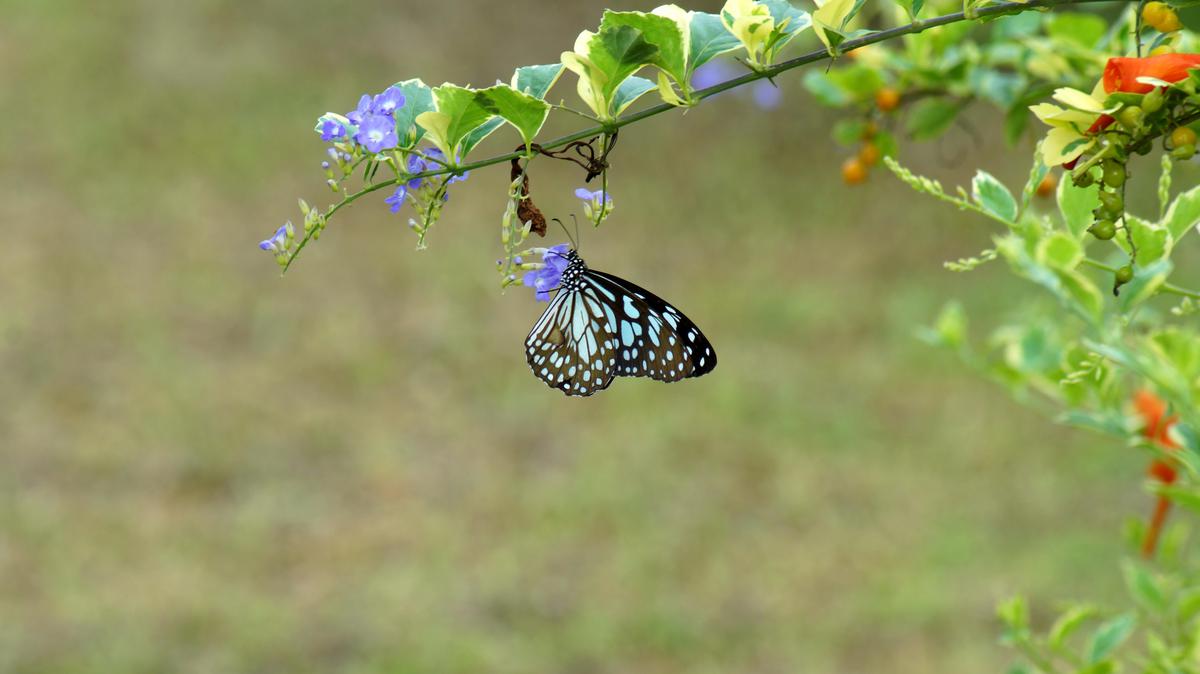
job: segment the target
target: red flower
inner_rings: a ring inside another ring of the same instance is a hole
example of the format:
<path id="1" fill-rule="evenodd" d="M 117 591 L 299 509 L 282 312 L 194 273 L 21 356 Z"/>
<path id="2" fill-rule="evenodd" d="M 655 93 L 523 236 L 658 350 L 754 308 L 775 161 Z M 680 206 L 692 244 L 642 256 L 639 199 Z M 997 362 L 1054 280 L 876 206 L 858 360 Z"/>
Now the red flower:
<path id="1" fill-rule="evenodd" d="M 1133 402 L 1137 413 L 1141 416 L 1144 423 L 1142 430 L 1143 436 L 1168 449 L 1175 449 L 1179 447 L 1169 435 L 1169 430 L 1178 420 L 1178 416 L 1172 416 L 1164 419 L 1167 409 L 1167 404 L 1151 392 L 1142 389 L 1135 394 Z"/>
<path id="2" fill-rule="evenodd" d="M 1134 408 L 1143 421 L 1142 435 L 1153 442 L 1170 451 L 1177 450 L 1178 446 L 1169 435 L 1169 430 L 1178 420 L 1177 416 L 1166 417 L 1167 403 L 1146 389 L 1136 392 L 1133 401 Z M 1153 557 L 1159 537 L 1170 509 L 1171 502 L 1166 496 L 1159 494 L 1154 512 L 1147 528 L 1141 554 L 1148 559 Z M 1177 478 L 1177 470 L 1171 458 L 1156 458 L 1149 466 L 1147 472 L 1149 477 L 1165 485 L 1173 484 Z"/>
<path id="3" fill-rule="evenodd" d="M 1188 71 L 1193 68 L 1200 67 L 1200 54 L 1186 54 L 1172 53 L 1140 58 L 1115 57 L 1108 60 L 1103 76 L 1104 88 L 1107 93 L 1122 92 L 1144 94 L 1153 90 L 1155 86 L 1136 81 L 1138 77 L 1151 77 L 1171 83 L 1180 81 L 1188 77 Z"/>

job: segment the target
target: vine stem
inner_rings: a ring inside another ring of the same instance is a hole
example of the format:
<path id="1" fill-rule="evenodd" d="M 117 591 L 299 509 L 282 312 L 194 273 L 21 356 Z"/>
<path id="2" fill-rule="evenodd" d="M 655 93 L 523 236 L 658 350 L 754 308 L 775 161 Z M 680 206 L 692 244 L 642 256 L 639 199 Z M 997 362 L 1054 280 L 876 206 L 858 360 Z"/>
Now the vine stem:
<path id="1" fill-rule="evenodd" d="M 1033 10 L 1045 10 L 1057 7 L 1105 2 L 1135 3 L 1142 0 L 1029 0 L 1025 2 L 1000 2 L 981 8 L 972 8 L 969 15 L 962 11 L 922 20 L 880 31 L 842 42 L 837 49 L 838 53 L 846 53 L 862 47 L 958 22 L 1021 13 Z M 693 92 L 693 100 L 699 101 L 731 89 L 763 79 L 772 78 L 785 71 L 831 58 L 830 53 L 824 49 L 818 49 L 769 67 Z M 543 149 L 555 149 L 586 138 L 612 133 L 620 128 L 681 107 L 667 103 L 661 103 L 609 122 L 575 132 L 540 144 Z M 475 170 L 521 158 L 528 158 L 528 152 L 509 152 L 473 162 L 414 174 L 404 179 L 411 180 Z M 401 183 L 399 179 L 367 185 L 331 206 L 324 218 L 329 219 L 337 210 L 372 192 Z M 284 274 L 313 236 L 310 231 L 300 242 L 283 269 Z"/>

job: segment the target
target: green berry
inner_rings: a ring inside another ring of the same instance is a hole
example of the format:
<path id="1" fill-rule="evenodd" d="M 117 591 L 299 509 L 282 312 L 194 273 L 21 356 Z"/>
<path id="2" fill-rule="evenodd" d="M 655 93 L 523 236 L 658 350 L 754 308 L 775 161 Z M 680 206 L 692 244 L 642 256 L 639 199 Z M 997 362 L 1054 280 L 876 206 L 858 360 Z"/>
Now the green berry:
<path id="1" fill-rule="evenodd" d="M 1143 110 L 1137 106 L 1126 106 L 1117 113 L 1117 119 L 1121 125 L 1130 130 L 1136 129 L 1140 125 L 1144 115 Z"/>
<path id="2" fill-rule="evenodd" d="M 1178 145 L 1171 150 L 1171 157 L 1177 160 L 1188 160 L 1196 153 L 1196 146 L 1193 144 L 1185 144 L 1183 145 Z"/>
<path id="3" fill-rule="evenodd" d="M 1122 285 L 1130 282 L 1134 276 L 1134 271 L 1132 265 L 1125 265 L 1117 270 L 1115 273 L 1115 280 L 1118 285 Z"/>
<path id="4" fill-rule="evenodd" d="M 1110 240 L 1115 236 L 1116 230 L 1114 223 L 1110 220 L 1101 220 L 1094 223 L 1088 230 L 1096 239 L 1103 240 Z"/>
<path id="5" fill-rule="evenodd" d="M 1103 181 L 1105 185 L 1114 188 L 1119 188 L 1125 183 L 1126 177 L 1126 172 L 1124 166 L 1118 163 L 1110 161 L 1105 161 L 1103 167 Z"/>
<path id="6" fill-rule="evenodd" d="M 1072 182 L 1076 187 L 1085 188 L 1094 184 L 1094 178 L 1089 170 L 1079 174 L 1072 174 Z"/>
<path id="7" fill-rule="evenodd" d="M 1099 196 L 1103 211 L 1115 217 L 1122 213 L 1124 205 L 1122 197 L 1120 193 L 1101 190 Z"/>

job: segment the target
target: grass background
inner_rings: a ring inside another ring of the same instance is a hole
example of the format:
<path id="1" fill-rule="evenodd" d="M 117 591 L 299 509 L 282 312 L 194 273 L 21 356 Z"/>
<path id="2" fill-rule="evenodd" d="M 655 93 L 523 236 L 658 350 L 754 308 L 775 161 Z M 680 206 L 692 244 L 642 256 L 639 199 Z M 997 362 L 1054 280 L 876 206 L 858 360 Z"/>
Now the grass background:
<path id="1" fill-rule="evenodd" d="M 458 185 L 425 253 L 378 193 L 344 212 L 284 280 L 256 243 L 295 213 L 295 197 L 326 202 L 313 119 L 403 77 L 486 85 L 522 64 L 552 62 L 601 12 L 596 3 L 189 0 L 0 2 L 0 103 L 0 222 L 0 670 L 8 672 L 922 672 L 1000 671 L 1010 656 L 996 643 L 995 600 L 1019 589 L 1034 595 L 1044 616 L 1058 599 L 1119 597 L 1119 521 L 1149 506 L 1139 484 L 1143 458 L 1100 438 L 1060 428 L 912 336 L 950 297 L 983 319 L 1019 310 L 1034 293 L 995 263 L 967 275 L 944 272 L 940 263 L 988 246 L 988 223 L 913 195 L 880 169 L 863 188 L 844 188 L 828 128 L 837 118 L 801 92 L 799 71 L 781 76 L 785 105 L 765 114 L 735 95 L 625 129 L 614 160 L 615 217 L 600 230 L 583 232 L 591 264 L 633 279 L 681 305 L 717 345 L 722 363 L 712 376 L 672 386 L 623 379 L 596 399 L 565 399 L 530 376 L 520 345 L 540 310 L 526 291 L 497 292 L 493 268 L 508 171 L 480 170 Z M 976 139 L 957 128 L 936 144 L 904 148 L 907 163 L 959 184 L 980 164 L 1012 184 L 1023 184 L 1028 151 L 1005 152 L 995 119 L 975 114 Z M 578 207 L 571 193 L 582 177 L 568 165 L 538 162 L 533 168 L 540 207 L 560 218 Z M 502 130 L 487 148 L 504 150 L 516 142 Z M 552 93 L 573 99 L 570 75 Z M 569 117 L 546 132 L 573 129 Z"/>

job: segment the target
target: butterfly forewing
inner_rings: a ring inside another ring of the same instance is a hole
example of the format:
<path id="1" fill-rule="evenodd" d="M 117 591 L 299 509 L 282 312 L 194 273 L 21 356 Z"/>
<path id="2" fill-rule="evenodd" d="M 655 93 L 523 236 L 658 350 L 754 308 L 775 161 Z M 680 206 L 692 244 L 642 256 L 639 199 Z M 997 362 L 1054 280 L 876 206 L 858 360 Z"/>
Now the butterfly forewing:
<path id="1" fill-rule="evenodd" d="M 563 272 L 559 291 L 526 340 L 527 359 L 534 373 L 549 385 L 569 395 L 586 396 L 608 387 L 614 376 L 644 376 L 667 382 L 704 375 L 716 366 L 716 357 L 711 345 L 694 323 L 673 306 L 641 287 L 612 275 L 588 269 L 575 252 L 570 251 L 568 266 Z"/>

